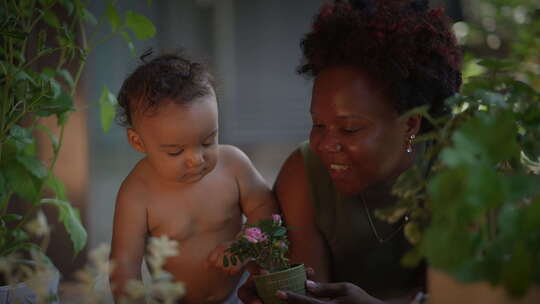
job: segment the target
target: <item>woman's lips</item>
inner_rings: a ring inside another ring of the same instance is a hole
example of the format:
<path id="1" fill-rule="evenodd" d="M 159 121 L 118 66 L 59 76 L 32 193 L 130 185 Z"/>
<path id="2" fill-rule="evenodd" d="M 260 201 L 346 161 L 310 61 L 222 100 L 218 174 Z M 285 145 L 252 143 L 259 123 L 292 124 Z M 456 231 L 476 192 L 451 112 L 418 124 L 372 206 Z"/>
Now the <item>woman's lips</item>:
<path id="1" fill-rule="evenodd" d="M 337 179 L 343 178 L 346 174 L 349 171 L 350 167 L 349 165 L 332 163 L 328 166 L 329 170 L 328 171 L 332 178 Z"/>

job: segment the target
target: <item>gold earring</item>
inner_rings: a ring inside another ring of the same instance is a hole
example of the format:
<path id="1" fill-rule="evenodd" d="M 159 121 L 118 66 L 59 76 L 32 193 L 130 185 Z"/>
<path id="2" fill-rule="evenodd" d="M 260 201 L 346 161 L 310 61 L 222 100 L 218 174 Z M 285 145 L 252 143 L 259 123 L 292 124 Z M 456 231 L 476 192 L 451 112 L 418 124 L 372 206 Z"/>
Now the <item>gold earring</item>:
<path id="1" fill-rule="evenodd" d="M 410 135 L 407 145 L 406 152 L 411 153 L 413 150 L 413 142 L 415 138 L 415 134 L 411 134 L 413 135 Z"/>

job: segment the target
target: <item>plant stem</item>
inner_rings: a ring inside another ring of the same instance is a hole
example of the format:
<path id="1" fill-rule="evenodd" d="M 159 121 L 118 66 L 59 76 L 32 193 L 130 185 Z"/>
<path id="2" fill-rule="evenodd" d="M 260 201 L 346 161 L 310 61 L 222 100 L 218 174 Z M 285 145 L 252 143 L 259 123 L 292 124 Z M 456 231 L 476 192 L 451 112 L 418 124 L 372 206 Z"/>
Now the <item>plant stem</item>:
<path id="1" fill-rule="evenodd" d="M 489 210 L 488 211 L 488 224 L 490 239 L 490 241 L 494 241 L 496 238 L 497 230 L 496 223 L 497 225 L 496 218 L 496 210 L 491 209 Z"/>

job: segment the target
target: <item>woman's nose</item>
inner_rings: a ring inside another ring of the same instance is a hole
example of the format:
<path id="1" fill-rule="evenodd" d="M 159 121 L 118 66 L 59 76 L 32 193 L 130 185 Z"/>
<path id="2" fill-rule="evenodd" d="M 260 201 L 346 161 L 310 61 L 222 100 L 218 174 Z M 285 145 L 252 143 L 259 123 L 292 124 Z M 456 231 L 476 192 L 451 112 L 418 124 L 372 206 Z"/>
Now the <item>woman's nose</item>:
<path id="1" fill-rule="evenodd" d="M 332 153 L 341 152 L 343 148 L 343 146 L 339 143 L 340 142 L 331 136 L 326 135 L 321 138 L 321 140 L 318 145 L 320 150 L 324 152 L 330 152 Z"/>

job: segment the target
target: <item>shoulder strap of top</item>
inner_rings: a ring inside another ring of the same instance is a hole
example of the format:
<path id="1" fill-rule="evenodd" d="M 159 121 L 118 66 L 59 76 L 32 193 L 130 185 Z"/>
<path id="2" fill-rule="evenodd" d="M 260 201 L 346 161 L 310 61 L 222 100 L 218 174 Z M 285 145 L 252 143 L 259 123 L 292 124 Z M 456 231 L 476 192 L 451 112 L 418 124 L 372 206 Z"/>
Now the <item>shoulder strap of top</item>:
<path id="1" fill-rule="evenodd" d="M 328 173 L 321 160 L 314 154 L 309 145 L 309 141 L 305 141 L 300 146 L 300 150 L 302 154 L 306 171 L 308 177 L 312 201 L 314 202 L 317 212 L 319 216 L 326 214 L 328 208 L 332 209 L 334 206 L 336 198 L 336 193 L 332 182 Z"/>

